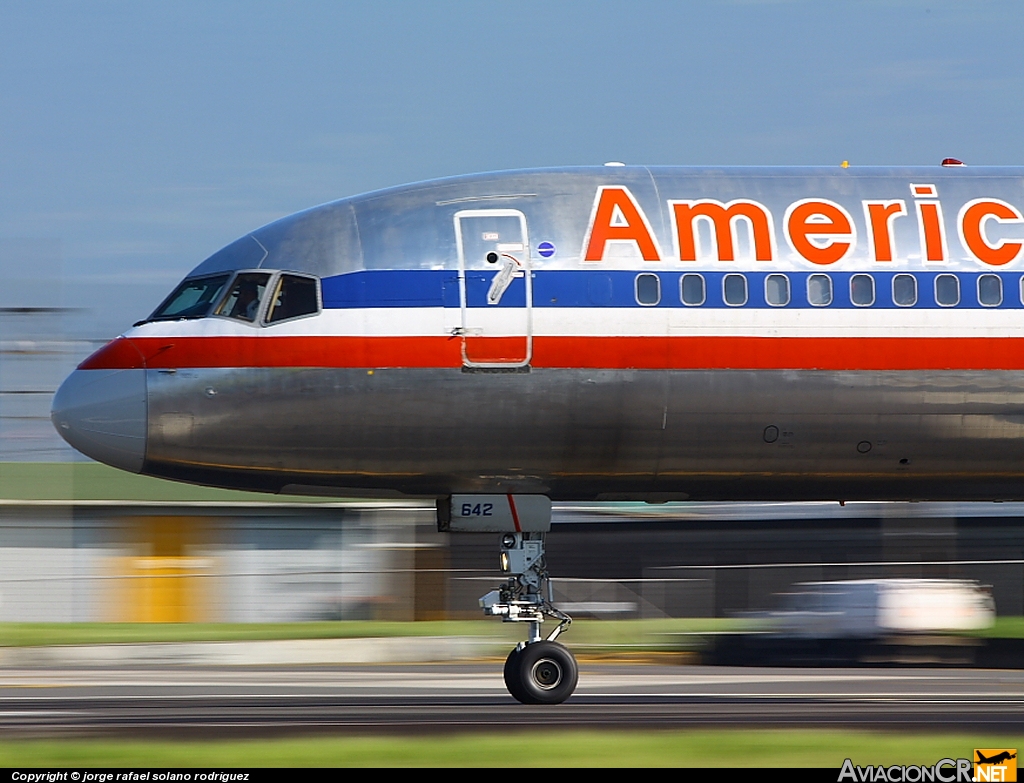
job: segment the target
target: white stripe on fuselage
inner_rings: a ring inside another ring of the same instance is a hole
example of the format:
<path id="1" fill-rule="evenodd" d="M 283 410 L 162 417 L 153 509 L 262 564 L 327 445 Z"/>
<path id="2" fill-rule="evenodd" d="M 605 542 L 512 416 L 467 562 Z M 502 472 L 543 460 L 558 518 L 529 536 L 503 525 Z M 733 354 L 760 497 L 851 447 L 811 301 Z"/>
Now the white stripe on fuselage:
<path id="1" fill-rule="evenodd" d="M 858 337 L 1024 337 L 1024 309 L 888 309 L 734 308 L 544 308 L 531 310 L 533 336 L 657 337 L 664 336 Z M 319 315 L 263 328 L 223 318 L 148 323 L 130 330 L 125 336 L 152 337 L 195 337 L 354 336 L 377 337 L 450 335 L 461 323 L 461 313 L 457 308 L 365 308 L 327 310 Z M 474 310 L 474 326 L 489 336 L 513 335 L 522 315 L 503 308 Z"/>

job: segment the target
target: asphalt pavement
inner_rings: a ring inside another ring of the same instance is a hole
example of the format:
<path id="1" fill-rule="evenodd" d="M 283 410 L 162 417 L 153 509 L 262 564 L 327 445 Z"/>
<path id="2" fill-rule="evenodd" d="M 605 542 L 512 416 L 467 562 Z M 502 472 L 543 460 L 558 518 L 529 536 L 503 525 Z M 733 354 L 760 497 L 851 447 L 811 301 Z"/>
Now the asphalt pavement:
<path id="1" fill-rule="evenodd" d="M 500 662 L 387 665 L 242 667 L 8 668 L 0 670 L 0 733 L 27 736 L 99 734 L 146 736 L 234 737 L 334 733 L 404 733 L 599 728 L 666 728 L 728 726 L 907 729 L 975 729 L 1003 733 L 1024 731 L 1024 671 L 1008 670 L 894 668 L 850 669 L 742 668 L 582 663 L 578 690 L 566 703 L 554 706 L 524 706 L 505 692 Z"/>

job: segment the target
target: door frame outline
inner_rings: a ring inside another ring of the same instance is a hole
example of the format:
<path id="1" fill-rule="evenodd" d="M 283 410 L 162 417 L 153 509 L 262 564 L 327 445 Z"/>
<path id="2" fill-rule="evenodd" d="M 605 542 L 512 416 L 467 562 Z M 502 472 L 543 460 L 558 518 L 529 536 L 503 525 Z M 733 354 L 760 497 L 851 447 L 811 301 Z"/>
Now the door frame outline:
<path id="1" fill-rule="evenodd" d="M 528 223 L 525 215 L 521 210 L 505 208 L 506 209 L 474 209 L 457 211 L 453 217 L 459 268 L 458 272 L 462 334 L 462 358 L 465 366 L 487 368 L 512 368 L 529 366 L 532 356 L 532 267 L 530 263 L 530 249 L 528 229 Z M 498 362 L 477 362 L 469 359 L 466 350 L 467 324 L 466 264 L 461 219 L 477 217 L 514 217 L 519 219 L 522 236 L 523 258 L 519 259 L 524 266 L 526 322 L 525 327 L 525 358 L 520 361 Z"/>

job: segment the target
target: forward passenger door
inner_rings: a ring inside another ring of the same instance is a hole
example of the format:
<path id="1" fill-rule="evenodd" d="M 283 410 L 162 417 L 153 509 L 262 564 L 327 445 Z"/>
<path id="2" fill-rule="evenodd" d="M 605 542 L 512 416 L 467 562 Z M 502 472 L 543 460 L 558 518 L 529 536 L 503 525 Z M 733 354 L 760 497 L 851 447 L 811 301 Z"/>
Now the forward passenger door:
<path id="1" fill-rule="evenodd" d="M 526 219 L 522 212 L 510 209 L 460 210 L 454 218 L 458 252 L 462 350 L 464 365 L 480 367 L 514 367 L 529 365 L 532 351 L 531 317 L 532 295 L 529 242 Z"/>

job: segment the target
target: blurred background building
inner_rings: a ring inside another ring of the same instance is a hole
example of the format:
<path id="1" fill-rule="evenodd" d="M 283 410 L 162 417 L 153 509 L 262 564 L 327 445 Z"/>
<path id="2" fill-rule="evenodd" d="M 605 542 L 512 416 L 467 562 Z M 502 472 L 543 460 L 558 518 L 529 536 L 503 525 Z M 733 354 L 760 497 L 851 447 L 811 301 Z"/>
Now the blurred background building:
<path id="1" fill-rule="evenodd" d="M 321 502 L 243 497 L 209 499 L 220 492 L 122 475 L 91 463 L 4 463 L 0 475 L 0 621 L 272 622 L 339 619 L 435 619 L 480 617 L 476 599 L 499 582 L 496 536 L 436 533 L 432 507 L 414 503 Z M 613 618 L 726 617 L 773 606 L 775 596 L 799 582 L 887 578 L 969 578 L 991 586 L 999 615 L 1024 614 L 1024 510 L 1017 505 L 849 504 L 682 504 L 654 509 L 624 504 L 617 508 L 557 507 L 548 549 L 557 600 L 576 616 Z"/>

